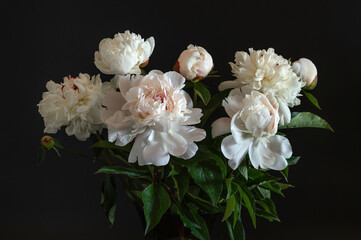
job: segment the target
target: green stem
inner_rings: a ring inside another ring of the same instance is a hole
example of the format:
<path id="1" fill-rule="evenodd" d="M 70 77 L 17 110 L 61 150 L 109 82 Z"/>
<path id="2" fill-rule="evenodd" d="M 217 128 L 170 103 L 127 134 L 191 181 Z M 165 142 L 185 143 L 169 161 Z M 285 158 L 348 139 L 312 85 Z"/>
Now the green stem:
<path id="1" fill-rule="evenodd" d="M 69 149 L 64 147 L 60 147 L 58 146 L 59 149 L 66 151 L 70 153 L 72 153 L 79 156 L 90 159 L 94 161 L 98 161 L 103 163 L 107 163 L 106 162 L 102 160 L 92 156 L 78 152 L 71 149 Z"/>
<path id="2" fill-rule="evenodd" d="M 197 93 L 195 88 L 193 88 L 194 92 L 193 99 L 193 107 L 195 108 L 197 105 Z"/>

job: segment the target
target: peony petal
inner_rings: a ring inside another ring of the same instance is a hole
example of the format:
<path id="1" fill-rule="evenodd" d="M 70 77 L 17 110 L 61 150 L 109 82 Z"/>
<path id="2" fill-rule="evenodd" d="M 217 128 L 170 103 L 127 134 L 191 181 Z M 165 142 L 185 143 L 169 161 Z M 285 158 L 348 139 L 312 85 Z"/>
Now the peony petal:
<path id="1" fill-rule="evenodd" d="M 279 125 L 283 125 L 289 123 L 291 119 L 291 112 L 289 108 L 285 102 L 280 100 L 278 100 L 279 105 L 279 109 L 278 110 L 280 119 L 279 121 Z"/>
<path id="2" fill-rule="evenodd" d="M 270 169 L 277 170 L 282 170 L 286 168 L 288 164 L 287 160 L 282 156 L 278 154 L 274 154 L 275 158 L 275 163 L 273 165 L 269 166 Z"/>
<path id="3" fill-rule="evenodd" d="M 244 158 L 248 151 L 250 145 L 252 141 L 252 138 L 248 138 L 241 144 L 236 143 L 232 135 L 230 135 L 223 139 L 221 146 L 221 148 L 222 152 L 227 159 L 229 159 L 229 165 L 233 170 L 237 168 L 240 164 Z"/>
<path id="4" fill-rule="evenodd" d="M 186 125 L 192 125 L 197 124 L 201 122 L 201 117 L 203 116 L 202 109 L 198 108 L 191 108 L 191 113 L 185 113 L 184 115 L 188 117 L 190 117 L 183 123 Z"/>
<path id="5" fill-rule="evenodd" d="M 148 130 L 143 133 L 138 135 L 135 139 L 134 143 L 128 158 L 128 162 L 133 163 L 134 163 L 137 161 L 140 166 L 146 165 L 150 165 L 152 163 L 148 163 L 145 161 L 144 160 L 142 152 L 146 145 L 146 141 L 149 136 L 152 132 L 153 131 Z"/>
<path id="6" fill-rule="evenodd" d="M 206 137 L 206 133 L 204 129 L 188 126 L 181 126 L 178 132 L 179 134 L 185 138 L 187 142 L 191 142 L 196 141 L 196 142 L 201 141 Z"/>
<path id="7" fill-rule="evenodd" d="M 213 122 L 211 126 L 212 128 L 211 133 L 213 138 L 226 134 L 231 132 L 231 118 L 223 117 L 224 118 L 220 118 Z"/>
<path id="8" fill-rule="evenodd" d="M 286 137 L 278 135 L 275 135 L 269 138 L 269 146 L 270 150 L 277 154 L 278 154 L 286 158 L 290 158 L 292 155 L 292 147 L 289 141 Z"/>
<path id="9" fill-rule="evenodd" d="M 156 166 L 163 166 L 167 164 L 168 164 L 170 157 L 168 150 L 165 144 L 161 142 L 151 142 L 142 149 L 144 161 L 152 164 Z"/>
<path id="10" fill-rule="evenodd" d="M 187 149 L 187 151 L 182 155 L 178 157 L 185 159 L 189 159 L 193 157 L 196 153 L 198 150 L 198 146 L 194 143 L 189 143 Z"/>
<path id="11" fill-rule="evenodd" d="M 177 88 L 182 89 L 184 86 L 185 79 L 182 75 L 177 72 L 173 71 L 168 71 L 170 72 L 166 72 L 164 75 L 168 77 L 171 81 L 174 88 Z"/>
<path id="12" fill-rule="evenodd" d="M 154 37 L 150 37 L 145 41 L 147 42 L 150 44 L 150 48 L 149 57 L 151 55 L 155 47 L 155 41 Z"/>
<path id="13" fill-rule="evenodd" d="M 165 133 L 160 133 L 161 139 L 159 139 L 166 147 L 171 155 L 178 157 L 184 154 L 187 150 L 188 143 L 184 137 L 183 139 L 183 136 L 175 132 L 169 131 L 171 132 Z"/>
<path id="14" fill-rule="evenodd" d="M 242 87 L 243 84 L 238 80 L 237 79 L 233 81 L 225 81 L 220 84 L 218 88 L 220 90 L 218 91 L 223 91 L 227 89 L 235 88 L 239 88 Z"/>
<path id="15" fill-rule="evenodd" d="M 117 92 L 111 92 L 104 96 L 103 102 L 102 104 L 107 107 L 102 109 L 101 110 L 101 118 L 104 123 L 108 118 L 109 118 L 115 114 L 115 112 L 121 110 L 123 106 L 125 103 L 125 101 L 121 93 Z"/>

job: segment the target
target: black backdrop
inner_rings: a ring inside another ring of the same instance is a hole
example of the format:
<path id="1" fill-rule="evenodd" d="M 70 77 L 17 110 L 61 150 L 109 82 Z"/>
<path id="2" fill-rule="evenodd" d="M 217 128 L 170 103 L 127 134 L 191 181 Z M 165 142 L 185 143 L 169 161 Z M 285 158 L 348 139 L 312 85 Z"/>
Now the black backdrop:
<path id="1" fill-rule="evenodd" d="M 115 225 L 111 230 L 100 206 L 100 188 L 101 176 L 93 174 L 99 166 L 87 160 L 64 153 L 60 160 L 54 153 L 47 154 L 46 163 L 36 167 L 36 155 L 43 129 L 43 123 L 36 106 L 48 80 L 61 81 L 64 76 L 76 75 L 80 72 L 93 75 L 99 73 L 92 61 L 100 40 L 126 30 L 141 34 L 145 38 L 152 36 L 156 39 L 156 46 L 147 69 L 171 70 L 180 52 L 191 43 L 205 47 L 212 55 L 222 78 L 211 83 L 213 94 L 220 81 L 232 79 L 228 62 L 233 61 L 235 51 L 273 47 L 277 53 L 294 60 L 303 57 L 310 58 L 318 66 L 319 84 L 313 92 L 318 98 L 323 109 L 319 111 L 306 101 L 294 110 L 314 112 L 328 120 L 335 129 L 335 133 L 314 129 L 300 129 L 287 132 L 295 154 L 303 156 L 298 165 L 290 169 L 290 182 L 297 187 L 286 191 L 286 198 L 274 196 L 282 223 L 272 223 L 259 219 L 256 231 L 246 219 L 247 239 L 361 239 L 360 202 L 360 155 L 359 124 L 360 56 L 361 2 L 288 1 L 283 3 L 276 1 L 150 1 L 118 1 L 90 1 L 67 3 L 63 1 L 31 1 L 27 2 L 3 1 L 1 37 L 5 42 L 2 46 L 2 75 L 1 79 L 2 99 L 2 134 L 0 170 L 0 239 L 142 239 L 141 223 L 132 204 L 119 187 L 120 191 Z M 83 144 L 61 132 L 57 134 L 68 145 L 89 153 L 88 144 Z M 104 81 L 110 76 L 102 75 Z"/>

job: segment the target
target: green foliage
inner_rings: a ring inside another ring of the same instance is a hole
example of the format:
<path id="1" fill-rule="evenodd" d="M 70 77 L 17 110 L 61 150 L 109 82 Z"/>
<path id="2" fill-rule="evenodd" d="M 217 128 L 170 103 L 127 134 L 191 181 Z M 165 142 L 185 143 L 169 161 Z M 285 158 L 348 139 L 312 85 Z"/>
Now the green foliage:
<path id="1" fill-rule="evenodd" d="M 297 128 L 303 128 L 307 127 L 312 128 L 320 128 L 327 129 L 333 131 L 334 131 L 331 127 L 325 120 L 318 116 L 312 113 L 308 112 L 301 112 L 299 113 L 293 113 L 293 115 L 294 115 L 289 123 L 278 127 L 280 128 L 278 129 Z"/>
<path id="2" fill-rule="evenodd" d="M 161 219 L 163 215 L 169 208 L 171 202 L 170 197 L 166 189 L 160 184 L 151 183 L 143 192 L 142 197 L 145 218 L 146 222 L 146 226 L 145 233 L 146 234 L 158 224 Z"/>
<path id="3" fill-rule="evenodd" d="M 199 96 L 205 105 L 209 105 L 208 104 L 211 98 L 211 94 L 209 90 L 208 91 L 207 86 L 200 82 L 194 82 L 194 89 L 195 93 Z"/>
<path id="4" fill-rule="evenodd" d="M 113 226 L 115 215 L 117 197 L 116 186 L 115 180 L 113 176 L 106 174 L 104 177 L 103 182 L 101 188 L 101 206 L 102 206 L 107 217 L 111 225 L 109 226 Z"/>
<path id="5" fill-rule="evenodd" d="M 219 167 L 211 162 L 204 162 L 204 161 L 188 167 L 188 171 L 191 176 L 197 185 L 207 193 L 211 200 L 213 205 L 216 205 L 220 197 L 223 187 L 223 177 L 222 172 Z"/>
<path id="6" fill-rule="evenodd" d="M 126 168 L 121 166 L 104 166 L 96 172 L 96 174 L 101 173 L 111 174 L 124 175 L 134 178 L 143 178 L 150 179 L 149 172 L 140 170 Z"/>
<path id="7" fill-rule="evenodd" d="M 306 90 L 302 90 L 302 93 L 307 97 L 310 102 L 320 110 L 321 110 L 321 108 L 318 102 L 318 101 L 314 95 L 310 93 L 305 91 Z"/>

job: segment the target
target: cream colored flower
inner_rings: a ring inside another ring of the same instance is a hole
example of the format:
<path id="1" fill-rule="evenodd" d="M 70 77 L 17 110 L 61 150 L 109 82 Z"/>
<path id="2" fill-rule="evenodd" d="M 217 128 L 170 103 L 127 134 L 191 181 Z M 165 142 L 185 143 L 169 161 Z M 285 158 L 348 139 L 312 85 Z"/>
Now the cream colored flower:
<path id="1" fill-rule="evenodd" d="M 114 34 L 114 38 L 107 38 L 102 40 L 99 44 L 99 51 L 95 51 L 95 64 L 99 70 L 105 74 L 114 74 L 125 75 L 129 73 L 132 74 L 140 74 L 141 72 L 139 66 L 146 63 L 151 55 L 153 51 L 155 45 L 155 41 L 153 37 L 148 38 L 146 41 L 139 35 L 126 31 L 123 33 Z"/>
<path id="2" fill-rule="evenodd" d="M 103 126 L 100 116 L 100 112 L 103 95 L 107 92 L 115 90 L 109 83 L 102 84 L 99 75 L 90 79 L 89 75 L 80 73 L 78 77 L 65 77 L 64 82 L 60 84 L 50 81 L 45 85 L 48 91 L 43 93 L 43 98 L 38 105 L 40 113 L 44 120 L 45 128 L 44 133 L 56 133 L 62 126 L 66 126 L 65 130 L 68 136 L 74 135 L 78 140 L 85 141 L 91 134 L 101 130 Z"/>
<path id="3" fill-rule="evenodd" d="M 213 68 L 213 60 L 210 54 L 203 48 L 199 46 L 195 46 L 191 44 L 180 55 L 177 62 L 177 70 L 188 80 L 192 80 L 199 77 L 202 78 L 206 77 Z"/>
<path id="4" fill-rule="evenodd" d="M 311 90 L 315 88 L 317 84 L 317 69 L 313 62 L 310 60 L 306 58 L 302 58 L 292 63 L 292 68 L 295 73 L 300 77 L 303 82 L 305 82 L 305 86 L 304 88 L 308 90 Z"/>
<path id="5" fill-rule="evenodd" d="M 225 157 L 229 159 L 228 164 L 232 169 L 236 169 L 240 164 L 248 152 L 252 164 L 256 169 L 260 168 L 264 169 L 268 168 L 276 170 L 283 170 L 288 164 L 286 158 L 292 157 L 292 149 L 288 139 L 282 136 L 276 135 L 279 120 L 278 109 L 278 104 L 275 98 L 271 95 L 266 95 L 254 90 L 248 86 L 244 86 L 241 93 L 240 89 L 235 89 L 230 92 L 229 97 L 223 101 L 223 105 L 230 118 L 222 118 L 215 121 L 212 125 L 212 138 L 231 132 L 232 134 L 224 138 L 221 145 L 221 150 Z"/>
<path id="6" fill-rule="evenodd" d="M 300 96 L 301 88 L 305 85 L 293 71 L 288 61 L 281 56 L 276 54 L 272 48 L 265 50 L 258 50 L 256 51 L 250 48 L 248 53 L 242 51 L 235 54 L 235 63 L 230 63 L 233 73 L 236 78 L 234 81 L 226 81 L 221 83 L 219 87 L 221 91 L 231 88 L 240 88 L 243 86 L 247 85 L 260 92 L 266 94 L 270 94 L 276 98 L 279 105 L 280 124 L 282 125 L 289 122 L 291 118 L 291 114 L 289 108 L 300 104 L 300 100 L 296 97 Z"/>
<path id="7" fill-rule="evenodd" d="M 144 76 L 139 75 L 133 76 L 129 75 L 118 78 L 120 92 L 111 93 L 106 96 L 103 104 L 107 108 L 102 110 L 102 118 L 108 129 L 108 140 L 115 143 L 116 145 L 123 146 L 135 139 L 134 144 L 129 157 L 129 162 L 134 162 L 138 161 L 138 165 L 148 165 L 153 164 L 159 166 L 166 165 L 170 159 L 170 155 L 187 159 L 191 158 L 196 152 L 198 148 L 194 142 L 203 140 L 205 137 L 205 130 L 189 126 L 199 123 L 202 115 L 201 109 L 193 108 L 191 99 L 187 93 L 182 90 L 185 80 L 181 75 L 176 72 L 169 72 L 165 73 L 155 70 Z"/>

